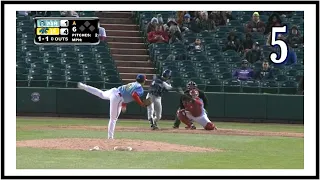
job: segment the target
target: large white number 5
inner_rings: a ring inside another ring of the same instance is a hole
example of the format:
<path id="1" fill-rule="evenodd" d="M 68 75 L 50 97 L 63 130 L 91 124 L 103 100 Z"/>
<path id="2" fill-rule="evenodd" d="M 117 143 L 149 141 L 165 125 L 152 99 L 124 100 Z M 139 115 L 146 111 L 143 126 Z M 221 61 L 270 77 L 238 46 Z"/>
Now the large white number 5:
<path id="1" fill-rule="evenodd" d="M 276 46 L 277 44 L 280 48 L 281 54 L 279 59 L 277 59 L 277 54 L 274 52 L 270 54 L 270 58 L 273 63 L 279 64 L 283 63 L 286 59 L 288 54 L 288 46 L 284 41 L 280 39 L 276 39 L 277 37 L 277 33 L 286 33 L 287 31 L 287 26 L 284 26 L 280 27 L 272 27 L 271 36 L 271 46 Z"/>

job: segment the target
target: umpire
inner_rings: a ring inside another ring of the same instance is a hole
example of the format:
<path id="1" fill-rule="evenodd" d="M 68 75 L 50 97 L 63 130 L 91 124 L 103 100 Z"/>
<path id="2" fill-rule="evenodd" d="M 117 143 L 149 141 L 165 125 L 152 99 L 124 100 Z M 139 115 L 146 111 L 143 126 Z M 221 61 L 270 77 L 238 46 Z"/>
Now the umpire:
<path id="1" fill-rule="evenodd" d="M 186 86 L 187 89 L 184 92 L 184 94 L 189 95 L 189 91 L 192 89 L 197 89 L 199 93 L 199 98 L 202 99 L 202 100 L 204 104 L 204 109 L 207 109 L 208 104 L 208 100 L 203 91 L 202 91 L 197 88 L 197 84 L 195 82 L 191 81 L 189 81 Z M 175 121 L 173 127 L 173 128 L 178 129 L 181 123 L 177 116 L 176 115 Z M 182 97 L 184 96 L 181 96 L 180 100 L 180 104 L 179 109 L 184 109 L 184 104 L 183 106 Z M 195 126 L 193 126 L 191 127 L 195 129 Z"/>

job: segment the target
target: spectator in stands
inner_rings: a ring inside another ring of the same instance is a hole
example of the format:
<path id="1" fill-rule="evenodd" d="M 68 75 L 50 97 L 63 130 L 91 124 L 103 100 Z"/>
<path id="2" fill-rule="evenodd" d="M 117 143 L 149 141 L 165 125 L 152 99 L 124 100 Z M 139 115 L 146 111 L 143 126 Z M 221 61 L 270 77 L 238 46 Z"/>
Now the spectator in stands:
<path id="1" fill-rule="evenodd" d="M 253 71 L 252 69 L 248 67 L 248 61 L 246 60 L 242 60 L 242 64 L 241 67 L 233 72 L 233 78 L 244 81 L 249 80 L 253 78 Z"/>
<path id="2" fill-rule="evenodd" d="M 231 16 L 232 11 L 211 11 L 209 17 L 210 20 L 211 18 L 214 22 L 216 26 L 225 26 L 231 19 L 232 21 L 232 14 Z"/>
<path id="3" fill-rule="evenodd" d="M 289 46 L 288 49 L 288 53 L 287 57 L 284 62 L 286 66 L 287 65 L 292 65 L 297 63 L 297 57 L 296 53 L 293 48 Z"/>
<path id="4" fill-rule="evenodd" d="M 200 11 L 189 11 L 188 14 L 190 14 L 192 20 L 193 18 L 195 21 L 199 19 L 200 17 Z"/>
<path id="5" fill-rule="evenodd" d="M 300 45 L 302 44 L 302 38 L 298 30 L 297 26 L 293 26 L 290 31 L 288 37 L 286 39 L 286 43 L 287 41 L 288 45 L 294 48 L 296 48 Z"/>
<path id="6" fill-rule="evenodd" d="M 153 17 L 149 23 L 148 22 L 147 29 L 147 33 L 152 32 L 150 31 L 155 31 L 156 26 L 158 26 L 158 19 L 154 17 Z"/>
<path id="7" fill-rule="evenodd" d="M 227 38 L 227 41 L 224 48 L 224 51 L 229 50 L 233 50 L 237 52 L 240 52 L 241 50 L 242 45 L 241 44 L 240 39 L 236 36 L 235 32 L 230 32 Z"/>
<path id="8" fill-rule="evenodd" d="M 162 26 L 164 24 L 163 19 L 161 14 L 157 14 L 157 16 L 158 24 Z"/>
<path id="9" fill-rule="evenodd" d="M 185 14 L 184 17 L 184 21 L 182 23 L 180 28 L 182 32 L 187 31 L 191 31 L 195 33 L 199 33 L 200 31 L 200 30 L 197 25 L 195 21 L 193 20 L 191 20 L 191 18 L 190 14 Z"/>
<path id="10" fill-rule="evenodd" d="M 271 34 L 270 32 L 267 36 L 266 45 L 269 46 L 271 45 Z M 277 39 L 280 39 L 285 41 L 285 37 L 281 34 L 276 34 L 278 35 Z"/>
<path id="11" fill-rule="evenodd" d="M 215 24 L 213 20 L 208 18 L 208 12 L 204 11 L 203 10 L 200 14 L 200 18 L 198 18 L 197 23 L 198 23 L 198 27 L 202 30 L 208 31 L 212 31 L 216 29 Z"/>
<path id="12" fill-rule="evenodd" d="M 167 32 L 164 31 L 160 29 L 160 26 L 156 26 L 155 31 L 152 31 L 148 33 L 148 41 L 151 43 L 168 43 L 169 39 Z"/>
<path id="13" fill-rule="evenodd" d="M 179 27 L 177 22 L 173 18 L 169 18 L 167 23 L 163 26 L 165 31 L 167 31 L 169 35 L 169 42 L 170 44 L 175 42 L 179 42 L 182 41 L 182 36 L 181 31 Z"/>
<path id="14" fill-rule="evenodd" d="M 244 42 L 243 43 L 243 47 L 245 51 L 246 52 L 251 49 L 252 49 L 253 43 L 255 42 L 253 42 L 251 33 L 246 33 L 246 38 Z"/>
<path id="15" fill-rule="evenodd" d="M 246 28 L 246 32 L 257 32 L 264 33 L 265 29 L 265 23 L 261 21 L 260 22 L 259 14 L 258 12 L 254 12 L 252 18 L 252 20 L 247 23 Z"/>
<path id="16" fill-rule="evenodd" d="M 282 25 L 282 22 L 280 17 L 278 13 L 273 13 L 269 18 L 267 24 L 266 29 L 264 34 L 267 34 L 271 32 L 271 28 L 275 26 L 276 27 L 278 27 Z"/>
<path id="17" fill-rule="evenodd" d="M 181 26 L 184 20 L 184 15 L 189 13 L 185 12 L 187 11 L 177 11 L 177 23 Z"/>
<path id="18" fill-rule="evenodd" d="M 99 27 L 99 35 L 100 41 L 105 41 L 106 39 L 106 32 L 105 28 L 101 27 Z"/>
<path id="19" fill-rule="evenodd" d="M 264 61 L 262 64 L 262 68 L 260 69 L 256 72 L 255 71 L 254 78 L 254 79 L 259 80 L 271 80 L 275 77 L 273 77 L 273 73 L 272 69 L 269 65 L 269 62 L 268 61 Z"/>
<path id="20" fill-rule="evenodd" d="M 204 51 L 204 47 L 202 43 L 201 44 L 201 40 L 197 38 L 194 43 L 191 43 L 188 48 L 189 51 L 195 51 L 200 52 Z"/>
<path id="21" fill-rule="evenodd" d="M 260 46 L 258 42 L 255 42 L 252 47 L 252 49 L 246 52 L 245 57 L 248 61 L 252 64 L 258 61 L 263 61 L 264 57 L 264 55 L 262 49 L 261 50 Z"/>

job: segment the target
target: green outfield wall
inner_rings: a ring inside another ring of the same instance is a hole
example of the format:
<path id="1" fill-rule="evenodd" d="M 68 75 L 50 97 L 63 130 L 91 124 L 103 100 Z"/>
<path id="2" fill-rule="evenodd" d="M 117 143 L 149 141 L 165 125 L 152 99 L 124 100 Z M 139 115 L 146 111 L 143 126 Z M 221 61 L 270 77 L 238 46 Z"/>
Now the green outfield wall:
<path id="1" fill-rule="evenodd" d="M 262 122 L 270 120 L 284 120 L 288 122 L 299 123 L 303 123 L 304 113 L 304 97 L 299 95 L 277 95 L 261 94 L 207 93 L 206 94 L 209 100 L 208 114 L 210 118 L 229 119 L 241 119 L 258 120 Z M 109 102 L 98 98 L 82 90 L 76 89 L 37 88 L 16 88 L 16 93 L 17 115 L 24 114 L 31 114 L 35 115 L 40 114 L 49 114 L 59 116 L 68 116 L 70 115 L 83 117 L 86 116 L 103 116 L 108 117 L 109 109 Z M 173 91 L 165 94 L 162 100 L 163 108 L 163 116 L 169 118 L 173 118 L 176 112 L 179 102 L 179 95 Z M 125 115 L 134 117 L 139 116 L 146 116 L 146 109 L 139 106 L 135 103 L 130 103 L 128 106 L 127 111 Z"/>

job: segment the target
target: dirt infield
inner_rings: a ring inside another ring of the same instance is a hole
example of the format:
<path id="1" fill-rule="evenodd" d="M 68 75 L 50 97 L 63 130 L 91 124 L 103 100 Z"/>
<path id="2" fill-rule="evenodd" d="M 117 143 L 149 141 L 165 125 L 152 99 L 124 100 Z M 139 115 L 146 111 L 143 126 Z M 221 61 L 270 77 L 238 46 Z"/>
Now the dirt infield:
<path id="1" fill-rule="evenodd" d="M 125 149 L 128 147 L 132 147 L 132 151 L 154 151 L 177 152 L 219 152 L 223 150 L 211 148 L 206 148 L 191 146 L 173 144 L 162 142 L 147 141 L 141 140 L 119 139 L 113 140 L 101 139 L 79 138 L 64 138 L 60 139 L 47 139 L 35 140 L 17 141 L 16 144 L 17 147 L 28 147 L 50 149 L 82 150 L 88 151 L 98 145 L 100 151 L 109 151 L 114 150 L 114 147 L 120 147 L 120 149 Z M 116 126 L 116 132 L 135 132 L 170 133 L 204 134 L 221 135 L 255 136 L 273 136 L 286 137 L 305 138 L 303 133 L 280 132 L 258 131 L 253 131 L 234 129 L 219 129 L 216 131 L 207 131 L 203 129 L 189 130 L 182 128 L 178 129 L 166 128 L 155 131 L 147 128 Z M 107 132 L 107 126 L 82 126 L 33 126 L 17 127 L 17 131 L 20 130 L 84 130 L 103 131 Z"/>
<path id="2" fill-rule="evenodd" d="M 203 129 L 189 130 L 187 130 L 183 128 L 177 129 L 167 128 L 163 128 L 159 130 L 155 131 L 150 130 L 152 129 L 147 128 L 131 127 L 117 126 L 116 129 L 117 132 L 152 132 L 173 133 L 178 133 L 199 134 L 205 134 L 224 135 L 228 135 L 249 136 L 272 136 L 287 137 L 304 138 L 304 133 L 281 132 L 259 131 L 240 130 L 238 129 L 220 129 L 220 128 L 216 131 L 207 131 Z M 88 130 L 103 131 L 107 131 L 107 126 L 28 126 L 26 127 L 21 127 L 17 128 L 17 130 L 21 129 L 22 130 L 61 130 L 65 129 L 68 130 Z"/>
<path id="3" fill-rule="evenodd" d="M 113 151 L 115 147 L 132 147 L 132 151 L 136 151 L 140 152 L 147 151 L 155 151 L 160 152 L 158 151 L 169 152 L 218 152 L 222 150 L 211 148 L 206 148 L 191 146 L 182 145 L 159 142 L 139 140 L 121 139 L 110 140 L 104 139 L 75 138 L 64 138 L 60 139 L 51 139 L 33 140 L 17 141 L 16 144 L 17 147 L 28 147 L 48 149 L 53 149 L 76 150 L 83 150 L 90 151 L 88 150 L 98 145 L 100 151 Z"/>

